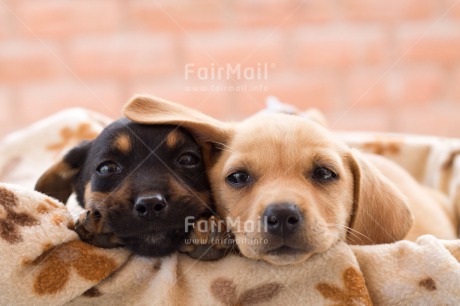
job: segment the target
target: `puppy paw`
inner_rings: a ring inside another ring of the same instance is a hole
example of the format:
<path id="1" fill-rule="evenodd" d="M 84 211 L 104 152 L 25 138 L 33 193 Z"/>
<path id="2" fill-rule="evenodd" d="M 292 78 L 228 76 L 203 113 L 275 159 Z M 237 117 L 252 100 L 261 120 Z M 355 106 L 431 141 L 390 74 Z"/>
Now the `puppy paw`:
<path id="1" fill-rule="evenodd" d="M 193 226 L 193 230 L 180 249 L 182 252 L 187 253 L 190 257 L 202 260 L 215 260 L 223 257 L 234 249 L 235 249 L 235 244 L 233 236 L 227 229 L 223 220 L 215 216 L 211 216 L 209 219 L 204 218 L 198 219 Z"/>
<path id="2" fill-rule="evenodd" d="M 105 248 L 110 248 L 121 247 L 122 244 L 115 234 L 110 231 L 109 227 L 105 224 L 104 219 L 101 214 L 98 210 L 89 210 L 84 213 L 80 215 L 77 221 L 75 226 L 75 230 L 79 236 L 81 240 L 87 243 L 98 247 Z"/>

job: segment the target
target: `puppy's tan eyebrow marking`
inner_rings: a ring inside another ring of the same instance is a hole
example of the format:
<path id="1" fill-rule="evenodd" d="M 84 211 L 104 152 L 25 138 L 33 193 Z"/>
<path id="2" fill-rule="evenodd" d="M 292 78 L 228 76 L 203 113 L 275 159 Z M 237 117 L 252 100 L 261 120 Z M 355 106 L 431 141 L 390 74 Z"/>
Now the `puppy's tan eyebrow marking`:
<path id="1" fill-rule="evenodd" d="M 132 144 L 130 139 L 128 135 L 124 134 L 119 134 L 121 135 L 117 136 L 114 142 L 114 145 L 116 149 L 125 154 L 129 153 L 130 152 L 132 148 Z"/>
<path id="2" fill-rule="evenodd" d="M 166 138 L 166 143 L 169 148 L 171 148 L 175 147 L 178 143 L 179 141 L 183 139 L 181 134 L 178 131 L 174 130 L 171 132 L 170 132 Z"/>

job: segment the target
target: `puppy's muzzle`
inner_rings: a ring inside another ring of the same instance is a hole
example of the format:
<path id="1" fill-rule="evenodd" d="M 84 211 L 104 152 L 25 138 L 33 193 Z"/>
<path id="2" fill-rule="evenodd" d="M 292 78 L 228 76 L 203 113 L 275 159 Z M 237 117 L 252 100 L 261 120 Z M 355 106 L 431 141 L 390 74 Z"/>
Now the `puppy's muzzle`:
<path id="1" fill-rule="evenodd" d="M 297 231 L 301 226 L 303 222 L 303 217 L 297 206 L 295 204 L 287 203 L 279 203 L 277 204 L 272 204 L 267 207 L 263 214 L 263 217 L 266 221 L 267 231 L 271 234 L 284 238 L 287 238 Z"/>
<path id="2" fill-rule="evenodd" d="M 151 195 L 139 196 L 136 201 L 134 207 L 135 212 L 139 217 L 144 218 L 148 218 L 162 214 L 166 210 L 167 202 L 163 195 L 159 194 L 153 194 Z"/>

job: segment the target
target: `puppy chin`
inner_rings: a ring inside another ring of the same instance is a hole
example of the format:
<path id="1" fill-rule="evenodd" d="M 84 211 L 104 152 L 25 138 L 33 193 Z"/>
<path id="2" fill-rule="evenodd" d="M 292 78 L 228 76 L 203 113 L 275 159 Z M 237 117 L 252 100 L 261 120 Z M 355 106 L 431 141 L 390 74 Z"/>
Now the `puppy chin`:
<path id="1" fill-rule="evenodd" d="M 239 246 L 239 249 L 242 255 L 248 258 L 256 260 L 262 260 L 270 264 L 282 266 L 283 265 L 297 264 L 302 262 L 306 260 L 311 257 L 315 253 L 311 252 L 306 252 L 308 251 L 303 252 L 298 250 L 292 250 L 292 252 L 287 251 L 282 254 L 276 254 L 267 252 L 259 249 L 254 249 L 249 247 L 245 247 Z"/>
<path id="2" fill-rule="evenodd" d="M 313 255 L 313 253 L 305 253 L 307 254 L 303 254 L 281 255 L 263 255 L 262 254 L 261 259 L 268 263 L 281 266 L 284 265 L 298 264 L 305 261 Z"/>
<path id="3" fill-rule="evenodd" d="M 261 238 L 254 240 L 260 240 L 258 241 L 266 240 L 270 241 L 266 244 L 260 245 L 243 244 L 243 243 L 237 244 L 242 255 L 248 258 L 256 260 L 261 260 L 274 265 L 288 265 L 301 263 L 308 259 L 314 254 L 323 251 L 309 244 L 303 243 L 299 241 L 286 244 L 283 242 Z"/>
<path id="4" fill-rule="evenodd" d="M 124 246 L 137 255 L 148 257 L 160 257 L 167 256 L 173 253 L 178 250 L 178 247 L 184 239 L 184 236 L 180 235 L 175 231 L 165 232 L 156 232 L 148 233 L 134 237 L 126 237 L 122 239 Z"/>

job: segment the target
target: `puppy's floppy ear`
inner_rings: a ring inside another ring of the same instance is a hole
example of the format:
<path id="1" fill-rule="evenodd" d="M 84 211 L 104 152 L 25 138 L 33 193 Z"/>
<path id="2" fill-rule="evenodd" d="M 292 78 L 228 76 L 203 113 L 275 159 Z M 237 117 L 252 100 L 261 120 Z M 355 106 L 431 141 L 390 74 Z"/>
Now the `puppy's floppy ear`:
<path id="1" fill-rule="evenodd" d="M 141 96 L 136 96 L 124 106 L 123 113 L 129 119 L 135 122 L 143 124 L 167 124 L 176 125 L 182 127 L 192 134 L 202 149 L 205 163 L 207 167 L 211 166 L 216 161 L 216 157 L 224 146 L 228 143 L 233 134 L 233 130 L 232 125 L 222 122 L 190 108 L 157 97 Z"/>
<path id="2" fill-rule="evenodd" d="M 226 143 L 230 138 L 232 133 L 231 125 L 225 123 L 208 116 L 200 112 L 184 106 L 157 97 L 141 96 L 136 96 L 124 106 L 123 112 L 126 117 L 135 122 L 143 124 L 169 124 L 181 126 L 193 134 L 199 142 L 207 142 Z"/>
<path id="3" fill-rule="evenodd" d="M 352 151 L 349 157 L 354 180 L 354 200 L 353 209 L 349 226 L 354 230 L 348 234 L 347 243 L 360 245 L 367 244 L 371 244 L 390 243 L 404 238 L 411 228 L 413 221 L 413 216 L 409 208 L 408 201 L 406 197 L 398 190 L 396 186 L 385 177 L 376 167 L 369 163 L 360 152 Z"/>
<path id="4" fill-rule="evenodd" d="M 91 146 L 91 141 L 85 141 L 78 146 L 72 149 L 58 162 L 49 168 L 38 180 L 35 186 L 35 190 L 57 199 L 65 204 L 74 190 L 74 181 L 85 161 L 89 150 Z"/>

